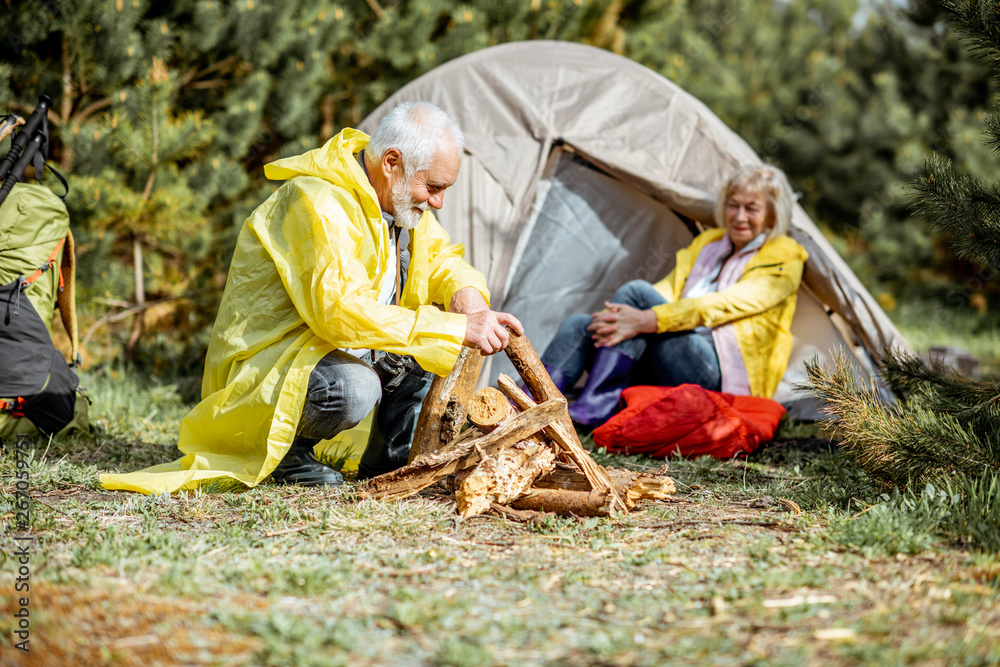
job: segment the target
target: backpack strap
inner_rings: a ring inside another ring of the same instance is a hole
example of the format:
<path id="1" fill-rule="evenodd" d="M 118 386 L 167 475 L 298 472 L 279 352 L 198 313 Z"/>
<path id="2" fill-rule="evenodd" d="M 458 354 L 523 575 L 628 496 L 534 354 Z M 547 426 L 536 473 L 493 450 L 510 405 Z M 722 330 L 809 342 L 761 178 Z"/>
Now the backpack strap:
<path id="1" fill-rule="evenodd" d="M 71 230 L 67 230 L 66 242 L 62 250 L 62 258 L 59 266 L 60 272 L 59 290 L 57 294 L 57 303 L 64 328 L 70 338 L 71 344 L 71 366 L 78 366 L 80 361 L 77 317 L 75 303 L 75 242 Z"/>
<path id="2" fill-rule="evenodd" d="M 52 265 L 62 248 L 66 240 L 65 236 L 58 243 L 46 262 L 44 263 L 29 276 L 21 276 L 17 278 L 15 292 L 15 299 L 12 311 L 12 315 L 18 315 L 19 311 L 20 297 L 21 293 L 25 291 L 42 275 L 47 271 L 51 269 Z M 61 271 L 60 270 L 59 289 L 63 290 L 63 280 Z"/>
<path id="3" fill-rule="evenodd" d="M 70 366 L 75 367 L 79 365 L 80 361 L 77 317 L 75 303 L 75 242 L 71 230 L 67 229 L 67 235 L 57 243 L 52 253 L 44 264 L 38 268 L 29 276 L 20 278 L 20 291 L 24 291 L 44 273 L 52 268 L 52 264 L 59 258 L 58 262 L 59 274 L 58 280 L 57 303 L 64 328 L 70 338 L 71 350 Z"/>
<path id="4" fill-rule="evenodd" d="M 47 271 L 51 268 L 52 264 L 59 255 L 68 237 L 64 237 L 57 244 L 52 253 L 44 264 L 38 268 L 29 276 L 23 279 L 21 285 L 22 290 L 26 289 Z M 62 290 L 63 284 L 62 272 L 60 271 L 59 285 Z"/>

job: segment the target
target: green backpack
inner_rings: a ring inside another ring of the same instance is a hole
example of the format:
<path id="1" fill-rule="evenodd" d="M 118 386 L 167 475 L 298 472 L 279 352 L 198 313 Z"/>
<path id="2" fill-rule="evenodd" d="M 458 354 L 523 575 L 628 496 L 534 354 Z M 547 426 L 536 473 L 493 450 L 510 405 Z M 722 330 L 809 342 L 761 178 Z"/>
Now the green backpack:
<path id="1" fill-rule="evenodd" d="M 0 206 L 0 438 L 17 434 L 46 435 L 89 429 L 88 401 L 79 388 L 75 369 L 79 364 L 79 357 L 74 288 L 74 243 L 66 207 L 60 199 L 44 185 L 17 183 Z M 69 337 L 71 349 L 69 362 L 55 347 L 52 338 L 52 322 L 55 308 L 59 308 L 62 324 Z"/>

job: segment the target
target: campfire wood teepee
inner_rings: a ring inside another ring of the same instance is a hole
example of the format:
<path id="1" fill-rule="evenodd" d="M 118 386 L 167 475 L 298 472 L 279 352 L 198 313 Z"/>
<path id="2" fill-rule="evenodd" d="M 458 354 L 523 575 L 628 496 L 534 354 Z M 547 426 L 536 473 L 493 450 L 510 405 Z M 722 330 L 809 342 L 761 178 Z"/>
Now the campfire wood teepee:
<path id="1" fill-rule="evenodd" d="M 499 389 L 488 387 L 470 395 L 477 382 L 482 359 L 471 348 L 463 352 L 450 375 L 435 380 L 423 406 L 409 463 L 405 467 L 369 480 L 359 489 L 362 497 L 392 499 L 404 498 L 443 480 L 450 480 L 461 516 L 470 516 L 494 509 L 516 518 L 519 510 L 545 511 L 583 516 L 599 516 L 632 510 L 640 499 L 665 499 L 676 489 L 669 477 L 606 469 L 596 463 L 580 443 L 566 409 L 566 401 L 552 381 L 527 338 L 512 333 L 505 352 L 536 400 L 532 399 L 505 374 L 498 378 Z M 471 418 L 472 426 L 462 432 L 466 419 Z"/>

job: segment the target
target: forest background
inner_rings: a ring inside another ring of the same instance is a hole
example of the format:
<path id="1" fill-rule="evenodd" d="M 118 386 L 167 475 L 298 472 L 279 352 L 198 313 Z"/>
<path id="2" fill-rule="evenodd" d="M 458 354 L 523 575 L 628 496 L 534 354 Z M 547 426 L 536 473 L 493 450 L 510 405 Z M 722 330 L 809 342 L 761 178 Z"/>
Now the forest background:
<path id="1" fill-rule="evenodd" d="M 188 399 L 197 395 L 203 357 L 237 234 L 246 216 L 274 190 L 261 171 L 264 163 L 318 146 L 342 128 L 356 125 L 386 97 L 416 77 L 458 56 L 499 43 L 532 38 L 582 42 L 624 55 L 664 75 L 703 101 L 767 160 L 786 169 L 803 205 L 918 350 L 940 343 L 963 343 L 995 370 L 993 343 L 1000 318 L 1000 285 L 990 270 L 956 257 L 949 243 L 909 210 L 908 188 L 932 152 L 951 158 L 959 172 L 988 175 L 995 159 L 980 138 L 996 84 L 945 23 L 943 11 L 931 0 L 787 2 L 780 0 L 481 0 L 459 3 L 436 0 L 286 0 L 181 0 L 167 4 L 138 0 L 0 0 L 0 112 L 31 113 L 41 93 L 52 97 L 52 163 L 70 179 L 68 206 L 78 245 L 78 294 L 85 367 L 125 361 L 143 373 L 184 379 Z"/>

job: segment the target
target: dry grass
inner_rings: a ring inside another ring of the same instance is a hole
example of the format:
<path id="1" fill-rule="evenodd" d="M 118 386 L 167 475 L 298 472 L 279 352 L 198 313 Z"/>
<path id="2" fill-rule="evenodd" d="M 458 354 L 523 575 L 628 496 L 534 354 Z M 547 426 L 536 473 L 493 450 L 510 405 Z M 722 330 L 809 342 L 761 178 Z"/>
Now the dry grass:
<path id="1" fill-rule="evenodd" d="M 152 499 L 72 488 L 47 496 L 32 562 L 32 663 L 3 645 L 2 660 L 8 664 L 355 664 L 720 664 L 990 663 L 1000 657 L 999 564 L 996 559 L 947 548 L 909 556 L 869 558 L 829 543 L 826 520 L 810 512 L 797 514 L 759 497 L 734 500 L 705 486 L 635 514 L 606 520 L 550 518 L 526 525 L 491 516 L 459 520 L 449 499 L 432 493 L 399 502 L 353 501 L 350 493 L 264 488 L 241 494 Z M 0 582 L 5 621 L 13 611 L 12 578 L 6 575 Z"/>
<path id="2" fill-rule="evenodd" d="M 639 512 L 600 520 L 546 516 L 525 524 L 490 515 L 461 520 L 450 497 L 433 488 L 403 502 L 357 501 L 353 485 L 331 491 L 264 486 L 243 492 L 152 497 L 102 491 L 95 480 L 98 470 L 120 470 L 171 458 L 170 422 L 146 418 L 132 439 L 126 423 L 110 424 L 96 442 L 68 441 L 39 446 L 32 464 L 31 654 L 12 649 L 15 562 L 7 548 L 0 557 L 0 664 L 79 665 L 773 665 L 1000 664 L 1000 558 L 922 532 L 903 543 L 871 524 L 863 548 L 844 539 L 882 506 L 878 491 L 825 440 L 785 427 L 783 438 L 749 462 L 671 461 L 671 473 L 680 489 L 671 502 L 647 503 Z M 13 522 L 13 457 L 9 450 L 0 457 L 0 517 L 7 527 Z M 615 458 L 615 465 L 657 468 L 661 462 Z M 153 411 L 140 403 L 132 409 L 147 416 Z"/>
<path id="3" fill-rule="evenodd" d="M 247 665 L 263 643 L 258 639 L 236 635 L 211 622 L 211 615 L 218 607 L 218 601 L 180 599 L 155 595 L 137 590 L 133 582 L 114 577 L 113 571 L 102 576 L 100 587 L 42 584 L 32 587 L 30 607 L 38 612 L 32 619 L 30 652 L 26 654 L 5 645 L 0 663 L 14 665 L 72 665 L 81 667 L 112 664 L 127 667 L 145 667 L 150 665 L 231 663 Z M 244 595 L 242 599 L 228 599 L 225 603 L 247 609 L 266 609 L 266 600 Z M 19 609 L 13 599 L 6 599 L 2 614 L 8 617 Z"/>

